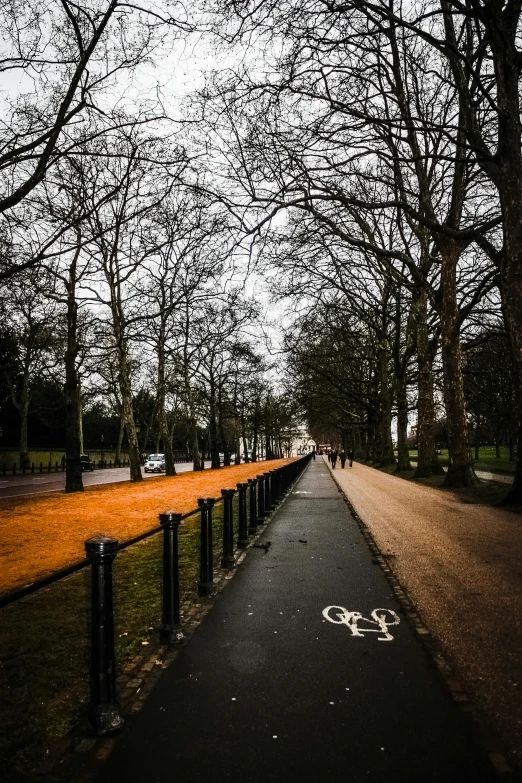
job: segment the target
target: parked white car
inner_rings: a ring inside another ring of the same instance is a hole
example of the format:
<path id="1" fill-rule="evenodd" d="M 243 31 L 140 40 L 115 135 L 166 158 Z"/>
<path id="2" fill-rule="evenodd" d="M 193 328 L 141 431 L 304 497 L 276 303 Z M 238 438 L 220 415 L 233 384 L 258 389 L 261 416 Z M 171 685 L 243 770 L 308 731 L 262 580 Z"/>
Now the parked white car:
<path id="1" fill-rule="evenodd" d="M 151 472 L 161 472 L 165 471 L 165 458 L 164 454 L 150 454 L 145 462 L 144 469 L 144 473 Z"/>

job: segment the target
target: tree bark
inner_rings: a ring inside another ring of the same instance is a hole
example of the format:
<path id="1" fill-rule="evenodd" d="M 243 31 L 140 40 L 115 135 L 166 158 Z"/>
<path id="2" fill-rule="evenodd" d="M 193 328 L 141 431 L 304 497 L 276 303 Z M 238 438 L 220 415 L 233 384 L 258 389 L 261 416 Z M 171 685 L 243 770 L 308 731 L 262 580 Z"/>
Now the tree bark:
<path id="1" fill-rule="evenodd" d="M 434 411 L 433 388 L 433 363 L 436 352 L 437 340 L 429 341 L 427 311 L 427 294 L 424 289 L 419 295 L 416 305 L 416 342 L 418 377 L 418 414 L 417 427 L 418 455 L 417 466 L 413 478 L 422 478 L 444 473 L 437 458 L 434 439 Z"/>
<path id="2" fill-rule="evenodd" d="M 66 435 L 66 485 L 65 489 L 67 493 L 83 491 L 83 483 L 81 463 L 82 443 L 82 435 L 81 422 L 82 418 L 81 399 L 81 389 L 76 364 L 76 360 L 79 348 L 78 343 L 77 326 L 78 306 L 76 298 L 76 266 L 80 251 L 79 246 L 70 265 L 67 292 L 67 344 L 65 356 L 65 395 L 66 411 L 65 415 Z"/>
<path id="3" fill-rule="evenodd" d="M 217 436 L 216 409 L 216 393 L 215 382 L 211 374 L 210 379 L 209 410 L 209 433 L 211 465 L 212 469 L 216 469 L 220 468 L 220 463 Z"/>
<path id="4" fill-rule="evenodd" d="M 158 368 L 157 383 L 157 405 L 159 421 L 159 435 L 163 441 L 164 452 L 165 456 L 165 471 L 167 476 L 172 476 L 176 475 L 176 471 L 172 443 L 172 437 L 168 423 L 166 408 L 165 371 L 165 337 L 164 330 L 160 328 L 159 339 L 157 345 Z"/>
<path id="5" fill-rule="evenodd" d="M 396 378 L 397 388 L 397 448 L 398 454 L 397 467 L 397 471 L 410 471 L 411 468 L 407 438 L 408 416 L 407 381 L 406 371 L 402 368 L 398 370 Z"/>
<path id="6" fill-rule="evenodd" d="M 443 484 L 447 487 L 469 487 L 478 483 L 473 468 L 473 464 L 469 446 L 463 383 L 459 316 L 456 289 L 456 272 L 459 253 L 442 252 L 441 278 L 442 294 L 441 314 L 442 352 L 444 383 L 444 391 L 448 428 L 449 468 Z"/>

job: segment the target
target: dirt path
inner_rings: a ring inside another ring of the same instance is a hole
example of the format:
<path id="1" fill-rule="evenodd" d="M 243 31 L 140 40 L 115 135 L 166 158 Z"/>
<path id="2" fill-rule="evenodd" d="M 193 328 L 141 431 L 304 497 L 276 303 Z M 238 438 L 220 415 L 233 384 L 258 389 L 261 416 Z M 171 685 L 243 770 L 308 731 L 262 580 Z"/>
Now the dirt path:
<path id="1" fill-rule="evenodd" d="M 273 460 L 193 473 L 134 484 L 128 482 L 88 488 L 82 493 L 68 495 L 64 493 L 0 501 L 0 593 L 22 586 L 84 557 L 84 541 L 93 535 L 103 533 L 123 542 L 158 525 L 158 513 L 173 510 L 185 513 L 197 507 L 197 497 L 219 497 L 222 488 L 235 488 L 237 483 L 287 463 L 292 460 Z"/>
<path id="2" fill-rule="evenodd" d="M 452 493 L 418 485 L 356 463 L 352 469 L 337 469 L 332 473 L 361 518 L 369 528 L 400 581 L 418 608 L 423 620 L 441 644 L 447 657 L 475 704 L 486 713 L 489 721 L 500 733 L 513 750 L 518 766 L 522 764 L 522 517 L 509 511 L 478 505 L 467 505 Z"/>

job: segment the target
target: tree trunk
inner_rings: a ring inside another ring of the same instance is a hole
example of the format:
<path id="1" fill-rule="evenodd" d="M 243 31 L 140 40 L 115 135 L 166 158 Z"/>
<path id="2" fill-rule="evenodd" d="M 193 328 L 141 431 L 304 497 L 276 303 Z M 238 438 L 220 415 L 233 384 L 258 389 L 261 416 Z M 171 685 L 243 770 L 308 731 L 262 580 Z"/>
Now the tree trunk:
<path id="1" fill-rule="evenodd" d="M 83 491 L 83 483 L 81 463 L 82 443 L 82 422 L 81 389 L 76 364 L 76 360 L 79 348 L 78 344 L 77 325 L 78 307 L 76 299 L 76 265 L 80 251 L 78 247 L 69 269 L 69 277 L 67 289 L 67 343 L 65 355 L 65 409 L 66 449 L 66 484 L 65 489 L 67 493 Z"/>
<path id="2" fill-rule="evenodd" d="M 121 453 L 123 441 L 124 433 L 124 422 L 123 409 L 120 405 L 120 420 L 118 437 L 116 451 L 115 459 L 119 462 L 121 459 Z"/>
<path id="3" fill-rule="evenodd" d="M 463 382 L 460 340 L 460 329 L 456 290 L 456 272 L 459 253 L 443 252 L 441 269 L 442 302 L 441 311 L 442 351 L 445 405 L 447 415 L 448 433 L 449 467 L 444 483 L 445 487 L 469 487 L 478 483 L 474 472 L 468 438 Z"/>
<path id="4" fill-rule="evenodd" d="M 397 471 L 410 471 L 411 468 L 407 438 L 408 416 L 407 381 L 406 373 L 402 368 L 398 370 L 396 379 L 397 383 L 397 442 L 398 456 Z"/>
<path id="5" fill-rule="evenodd" d="M 161 328 L 157 345 L 158 366 L 157 385 L 157 406 L 159 422 L 159 436 L 163 440 L 163 444 L 165 457 L 165 471 L 167 476 L 175 476 L 176 472 L 172 442 L 172 437 L 169 428 L 167 417 L 165 398 L 165 337 L 164 330 Z"/>
<path id="6" fill-rule="evenodd" d="M 231 462 L 231 454 L 228 440 L 225 433 L 224 426 L 223 406 L 222 397 L 222 392 L 220 387 L 218 397 L 218 424 L 220 439 L 223 446 L 223 450 L 224 458 L 223 462 L 224 466 L 230 466 Z"/>
<path id="7" fill-rule="evenodd" d="M 433 361 L 436 350 L 436 340 L 430 348 L 428 330 L 427 307 L 427 297 L 426 290 L 421 290 L 416 305 L 416 342 L 418 377 L 418 409 L 417 430 L 418 452 L 417 466 L 413 478 L 422 478 L 431 476 L 434 472 L 433 468 L 434 454 L 436 459 L 434 436 L 433 366 Z"/>
<path id="8" fill-rule="evenodd" d="M 215 382 L 211 376 L 210 381 L 209 410 L 209 433 L 211 465 L 212 470 L 220 468 L 220 462 L 217 435 L 216 410 L 216 399 Z"/>
<path id="9" fill-rule="evenodd" d="M 19 406 L 17 406 L 20 417 L 20 431 L 19 452 L 20 468 L 28 468 L 30 464 L 28 449 L 28 425 L 29 403 L 29 395 L 26 387 L 24 387 L 20 396 L 21 397 Z"/>
<path id="10" fill-rule="evenodd" d="M 504 193 L 500 193 L 504 227 L 504 250 L 501 263 L 501 287 L 502 307 L 513 365 L 514 407 L 513 412 L 517 430 L 517 439 L 518 443 L 513 484 L 502 502 L 505 505 L 522 505 L 522 444 L 522 204 L 521 181 L 517 176 L 522 176 L 519 166 L 511 175 L 505 174 Z M 511 180 L 512 175 L 516 181 Z"/>
<path id="11" fill-rule="evenodd" d="M 242 422 L 242 431 L 241 433 L 243 445 L 244 463 L 249 463 L 250 461 L 249 455 L 248 452 L 248 446 L 245 429 L 245 423 L 243 419 Z"/>
<path id="12" fill-rule="evenodd" d="M 123 361 L 120 371 L 120 388 L 122 400 L 125 424 L 129 448 L 130 478 L 131 482 L 137 482 L 142 480 L 141 465 L 141 457 L 138 439 L 135 426 L 132 394 L 126 361 Z"/>

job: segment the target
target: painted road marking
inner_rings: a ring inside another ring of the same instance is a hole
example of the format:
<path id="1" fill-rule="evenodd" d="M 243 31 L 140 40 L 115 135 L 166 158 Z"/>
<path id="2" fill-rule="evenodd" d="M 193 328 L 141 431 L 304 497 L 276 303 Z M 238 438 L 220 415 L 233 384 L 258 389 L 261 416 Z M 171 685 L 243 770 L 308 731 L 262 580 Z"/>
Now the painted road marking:
<path id="1" fill-rule="evenodd" d="M 352 636 L 363 637 L 366 633 L 373 632 L 382 634 L 377 641 L 390 641 L 395 638 L 388 632 L 388 627 L 400 624 L 400 619 L 394 611 L 389 609 L 376 609 L 372 611 L 371 616 L 373 619 L 364 618 L 360 612 L 355 611 L 351 612 L 343 607 L 337 606 L 327 606 L 322 613 L 324 618 L 334 624 L 344 624 L 350 629 Z M 360 627 L 360 623 L 379 626 L 376 628 Z"/>

